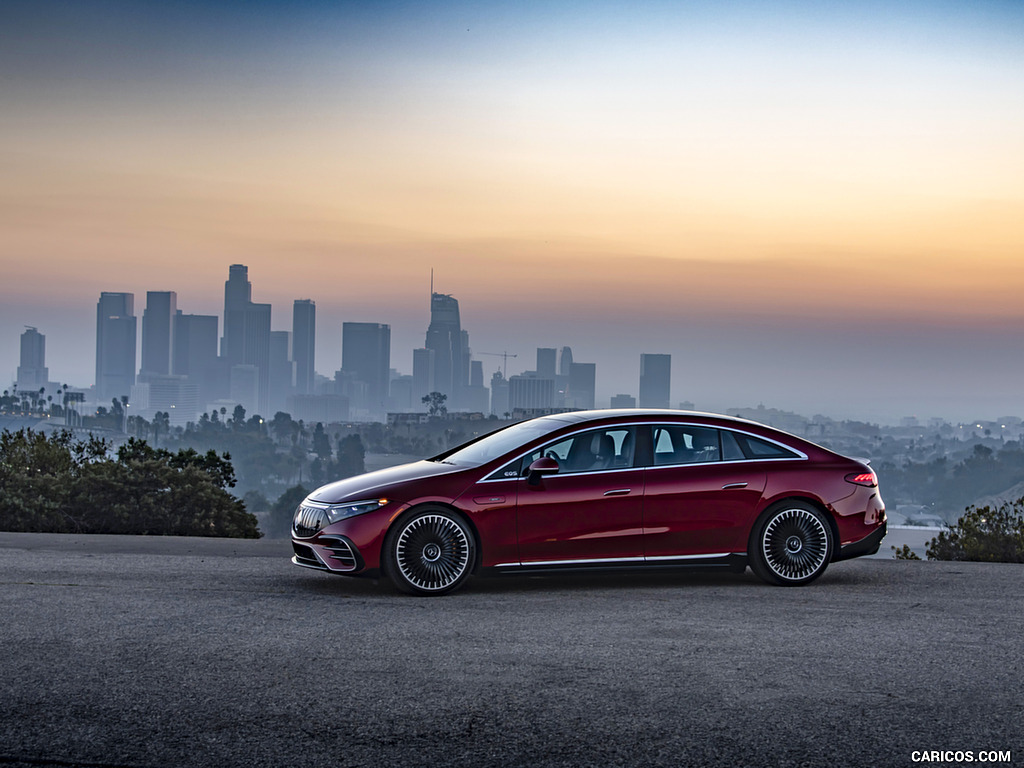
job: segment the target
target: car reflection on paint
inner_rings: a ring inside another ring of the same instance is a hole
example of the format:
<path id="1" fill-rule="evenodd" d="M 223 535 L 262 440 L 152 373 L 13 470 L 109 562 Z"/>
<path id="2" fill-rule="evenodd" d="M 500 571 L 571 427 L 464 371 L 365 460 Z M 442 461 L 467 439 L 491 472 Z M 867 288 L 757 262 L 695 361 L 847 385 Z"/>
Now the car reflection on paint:
<path id="1" fill-rule="evenodd" d="M 292 532 L 295 565 L 346 575 L 384 575 L 402 591 L 426 596 L 452 592 L 477 573 L 530 573 L 556 570 L 694 568 L 750 569 L 766 583 L 802 586 L 820 577 L 830 563 L 877 552 L 886 531 L 886 517 L 875 474 L 867 464 L 757 423 L 713 414 L 629 409 L 561 413 L 517 423 L 428 459 L 335 482 L 313 491 L 296 509 Z"/>

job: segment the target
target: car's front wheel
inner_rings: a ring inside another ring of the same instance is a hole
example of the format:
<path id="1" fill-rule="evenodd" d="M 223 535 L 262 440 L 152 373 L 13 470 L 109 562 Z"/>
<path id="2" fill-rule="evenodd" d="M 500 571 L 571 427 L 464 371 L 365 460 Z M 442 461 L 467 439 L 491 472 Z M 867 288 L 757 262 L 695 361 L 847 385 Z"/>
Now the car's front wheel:
<path id="1" fill-rule="evenodd" d="M 438 595 L 448 593 L 461 586 L 470 575 L 475 561 L 475 540 L 469 526 L 457 514 L 439 507 L 417 509 L 397 521 L 386 537 L 381 565 L 386 575 L 402 592 L 421 595 Z"/>
<path id="2" fill-rule="evenodd" d="M 796 586 L 806 584 L 819 577 L 825 570 L 832 557 L 834 545 L 834 537 L 829 523 L 821 512 L 806 502 L 793 500 L 773 506 L 760 517 L 753 530 L 748 551 L 751 568 L 758 577 L 769 583 L 787 586 Z"/>

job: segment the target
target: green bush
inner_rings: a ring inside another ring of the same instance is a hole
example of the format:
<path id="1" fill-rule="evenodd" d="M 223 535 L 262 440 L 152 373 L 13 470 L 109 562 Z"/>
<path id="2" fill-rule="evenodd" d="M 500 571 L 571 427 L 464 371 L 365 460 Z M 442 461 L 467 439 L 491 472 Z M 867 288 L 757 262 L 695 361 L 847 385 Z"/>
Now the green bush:
<path id="1" fill-rule="evenodd" d="M 132 438 L 119 448 L 114 458 L 109 457 L 109 444 L 95 437 L 75 442 L 67 431 L 48 435 L 27 430 L 0 433 L 0 530 L 14 531 L 213 536 L 256 538 L 260 536 L 255 517 L 244 510 L 246 506 L 226 489 L 234 485 L 234 472 L 228 455 L 218 456 L 213 450 L 202 456 L 190 448 L 173 453 L 152 448 L 146 442 Z"/>
<path id="2" fill-rule="evenodd" d="M 988 506 L 978 508 L 969 506 L 964 514 L 948 531 L 942 531 L 928 543 L 926 553 L 929 560 L 1024 563 L 1024 497 L 1011 503 L 1005 503 L 994 509 Z"/>

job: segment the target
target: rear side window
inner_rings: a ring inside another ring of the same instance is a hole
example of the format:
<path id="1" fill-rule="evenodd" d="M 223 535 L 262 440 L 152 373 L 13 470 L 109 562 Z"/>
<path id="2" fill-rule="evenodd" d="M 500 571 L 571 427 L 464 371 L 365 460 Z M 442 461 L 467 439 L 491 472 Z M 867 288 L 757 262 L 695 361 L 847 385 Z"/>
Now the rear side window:
<path id="1" fill-rule="evenodd" d="M 720 432 L 722 444 L 722 456 L 723 460 L 728 461 L 741 460 L 747 457 L 738 442 L 735 433 L 727 430 L 723 430 Z"/>
<path id="2" fill-rule="evenodd" d="M 778 444 L 747 435 L 736 434 L 736 438 L 742 447 L 747 458 L 754 459 L 793 458 L 799 458 L 798 454 Z"/>
<path id="3" fill-rule="evenodd" d="M 721 459 L 718 429 L 683 425 L 667 425 L 665 426 L 655 426 L 653 434 L 654 466 L 714 462 Z"/>

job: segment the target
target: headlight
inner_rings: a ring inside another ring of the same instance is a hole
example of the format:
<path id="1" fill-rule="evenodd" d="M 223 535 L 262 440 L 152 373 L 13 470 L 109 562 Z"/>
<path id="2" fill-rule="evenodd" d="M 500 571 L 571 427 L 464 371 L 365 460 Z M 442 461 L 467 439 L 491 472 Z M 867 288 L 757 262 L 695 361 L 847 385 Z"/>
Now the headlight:
<path id="1" fill-rule="evenodd" d="M 388 503 L 388 498 L 378 499 L 338 504 L 328 506 L 325 511 L 328 518 L 328 523 L 332 524 L 345 519 L 375 511 Z"/>

